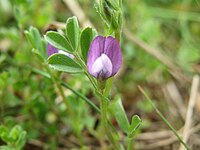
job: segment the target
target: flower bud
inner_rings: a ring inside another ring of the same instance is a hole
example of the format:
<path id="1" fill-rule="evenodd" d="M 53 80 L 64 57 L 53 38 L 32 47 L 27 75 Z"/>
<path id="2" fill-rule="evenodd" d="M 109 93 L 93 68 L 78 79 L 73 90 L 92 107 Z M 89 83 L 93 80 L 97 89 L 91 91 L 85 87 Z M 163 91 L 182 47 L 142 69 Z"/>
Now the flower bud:
<path id="1" fill-rule="evenodd" d="M 91 75 L 98 79 L 104 80 L 115 75 L 118 71 L 120 68 L 122 64 L 122 57 L 120 45 L 116 39 L 110 36 L 109 37 L 97 36 L 92 42 L 90 46 L 89 53 L 88 51 L 87 66 L 88 70 Z"/>

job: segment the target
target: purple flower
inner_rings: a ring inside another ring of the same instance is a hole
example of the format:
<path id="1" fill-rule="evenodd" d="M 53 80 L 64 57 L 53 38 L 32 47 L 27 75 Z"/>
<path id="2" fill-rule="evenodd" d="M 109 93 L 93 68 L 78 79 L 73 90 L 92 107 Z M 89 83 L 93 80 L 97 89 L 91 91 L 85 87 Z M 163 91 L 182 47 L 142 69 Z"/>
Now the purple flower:
<path id="1" fill-rule="evenodd" d="M 55 53 L 58 53 L 59 50 L 50 44 L 48 42 L 47 47 L 47 53 L 48 57 Z"/>
<path id="2" fill-rule="evenodd" d="M 59 50 L 50 44 L 48 42 L 47 47 L 47 54 L 49 58 L 52 54 L 57 53 L 63 54 L 71 58 L 72 59 L 75 57 L 73 55 L 61 50 Z"/>
<path id="3" fill-rule="evenodd" d="M 87 61 L 87 67 L 90 74 L 96 78 L 104 80 L 116 74 L 120 68 L 122 64 L 122 57 L 120 45 L 116 39 L 110 36 L 109 37 L 97 36 L 92 42 L 89 49 Z"/>

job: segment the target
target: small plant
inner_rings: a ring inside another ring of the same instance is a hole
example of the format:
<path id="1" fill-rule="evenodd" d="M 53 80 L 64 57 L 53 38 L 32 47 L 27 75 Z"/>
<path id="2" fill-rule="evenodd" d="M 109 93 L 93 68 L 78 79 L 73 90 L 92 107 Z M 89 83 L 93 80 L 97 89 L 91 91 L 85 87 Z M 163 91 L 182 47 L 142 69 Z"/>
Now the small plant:
<path id="1" fill-rule="evenodd" d="M 53 72 L 49 68 L 59 71 L 75 74 L 84 74 L 92 84 L 95 95 L 99 98 L 100 105 L 100 109 L 88 99 L 86 102 L 101 114 L 102 132 L 106 134 L 114 149 L 121 149 L 126 145 L 127 149 L 131 150 L 133 146 L 133 139 L 136 130 L 141 123 L 141 119 L 137 116 L 133 116 L 130 124 L 128 120 L 120 99 L 112 101 L 110 98 L 110 91 L 114 77 L 113 77 L 119 70 L 122 64 L 122 57 L 120 45 L 121 30 L 122 24 L 122 1 L 109 1 L 103 0 L 96 7 L 100 15 L 107 26 L 106 30 L 109 33 L 103 36 L 99 35 L 95 29 L 90 27 L 87 27 L 81 30 L 79 26 L 78 20 L 76 16 L 69 18 L 66 22 L 66 28 L 63 34 L 55 31 L 49 31 L 44 35 L 45 41 L 40 35 L 37 29 L 32 27 L 27 31 L 25 31 L 26 36 L 32 45 L 33 46 L 33 50 L 41 59 L 47 71 L 42 75 L 48 76 L 55 83 L 61 94 L 66 107 L 72 121 L 72 127 L 74 132 L 78 138 L 82 139 L 80 131 L 77 131 L 76 125 L 76 118 L 75 113 L 69 101 L 64 94 L 63 89 L 61 86 L 62 81 L 52 73 Z M 123 132 L 127 135 L 128 140 L 124 140 L 124 144 L 119 144 L 119 134 L 115 131 L 117 131 L 111 122 L 108 108 L 112 104 L 112 111 L 114 116 Z M 79 142 L 83 144 L 82 140 Z"/>
<path id="2" fill-rule="evenodd" d="M 0 150 L 22 150 L 26 142 L 26 133 L 27 135 L 26 131 L 23 130 L 21 126 L 17 125 L 11 128 L 11 129 L 3 125 L 1 125 L 0 128 L 0 137 L 5 143 L 5 145 L 0 146 Z"/>
<path id="3" fill-rule="evenodd" d="M 156 1 L 140 0 L 49 0 L 0 0 L 0 14 L 1 18 L 0 25 L 0 150 L 24 150 L 41 149 L 46 150 L 69 149 L 79 149 L 88 150 L 99 149 L 112 150 L 165 149 L 182 150 L 199 149 L 198 136 L 200 120 L 199 115 L 200 110 L 199 95 L 199 80 L 200 67 L 199 62 L 200 58 L 199 47 L 200 36 L 199 4 L 196 0 L 190 1 L 172 1 L 162 0 Z"/>
<path id="4" fill-rule="evenodd" d="M 25 31 L 25 35 L 33 47 L 33 51 L 38 55 L 46 71 L 37 70 L 36 72 L 52 80 L 59 92 L 67 109 L 65 110 L 69 113 L 70 124 L 73 132 L 78 139 L 81 147 L 84 148 L 84 142 L 81 130 L 84 125 L 77 117 L 75 108 L 65 94 L 63 88 L 64 87 L 70 90 L 88 104 L 96 111 L 100 114 L 100 128 L 103 136 L 98 139 L 105 142 L 107 138 L 111 145 L 112 149 L 119 150 L 123 149 L 132 150 L 134 146 L 133 142 L 136 132 L 142 121 L 139 116 L 133 115 L 130 122 L 129 122 L 120 98 L 115 97 L 113 101 L 110 92 L 114 76 L 119 70 L 122 64 L 122 52 L 120 44 L 121 42 L 121 31 L 123 23 L 122 8 L 122 0 L 102 0 L 96 5 L 96 9 L 105 24 L 105 35 L 99 35 L 95 28 L 88 27 L 81 29 L 76 15 L 67 19 L 65 30 L 55 31 L 49 31 L 42 37 L 36 28 L 32 27 L 27 31 Z M 74 74 L 81 74 L 88 78 L 92 86 L 94 93 L 99 100 L 100 108 L 82 94 L 77 91 L 61 80 L 60 76 L 54 74 L 53 70 Z M 175 134 L 181 143 L 188 149 L 189 148 L 165 118 L 159 113 L 160 116 Z M 111 117 L 114 117 L 119 127 L 126 136 L 123 140 L 115 127 L 111 122 Z M 156 107 L 153 105 L 155 110 L 157 111 Z"/>

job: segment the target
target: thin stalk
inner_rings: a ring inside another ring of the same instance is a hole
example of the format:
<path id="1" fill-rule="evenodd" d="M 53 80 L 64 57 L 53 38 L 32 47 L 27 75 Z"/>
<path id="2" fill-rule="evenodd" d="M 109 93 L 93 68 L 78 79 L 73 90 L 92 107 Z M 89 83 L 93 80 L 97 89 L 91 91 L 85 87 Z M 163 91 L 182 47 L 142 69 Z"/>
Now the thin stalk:
<path id="1" fill-rule="evenodd" d="M 100 92 L 101 96 L 100 94 L 101 104 L 101 119 L 103 123 L 104 129 L 105 130 L 108 137 L 110 141 L 116 150 L 119 150 L 120 148 L 118 144 L 114 138 L 112 132 L 110 131 L 113 131 L 109 129 L 109 123 L 107 117 L 107 113 L 108 109 L 107 111 L 108 103 L 107 98 L 109 95 L 110 89 L 111 89 L 114 78 L 113 77 L 109 79 L 108 78 L 105 89 Z M 121 36 L 121 32 L 119 31 L 115 32 L 115 37 L 118 41 L 119 42 L 120 42 Z M 99 91 L 98 89 L 97 91 Z"/>
<path id="2" fill-rule="evenodd" d="M 115 31 L 115 37 L 120 44 L 121 36 L 121 29 L 117 29 L 119 30 Z"/>
<path id="3" fill-rule="evenodd" d="M 138 87 L 140 91 L 145 97 L 154 109 L 156 112 L 167 126 L 170 128 L 179 141 L 179 142 L 183 144 L 186 149 L 186 150 L 190 150 L 189 146 L 185 143 L 174 128 L 162 114 L 157 108 L 149 97 L 142 88 L 143 87 L 138 86 Z"/>
<path id="4" fill-rule="evenodd" d="M 61 85 L 73 92 L 73 93 L 79 97 L 89 105 L 98 113 L 100 114 L 101 112 L 101 110 L 92 102 L 86 97 L 79 92 L 75 90 L 66 83 L 65 83 L 62 81 L 60 81 Z M 112 127 L 112 131 L 113 129 L 114 131 L 112 123 L 108 120 L 108 124 L 111 129 Z"/>
<path id="5" fill-rule="evenodd" d="M 71 91 L 76 95 L 79 97 L 92 107 L 96 112 L 100 113 L 101 112 L 99 108 L 87 98 L 83 95 L 72 88 L 66 83 L 62 82 L 61 81 L 61 85 L 65 87 Z"/>
<path id="6" fill-rule="evenodd" d="M 85 71 L 85 73 L 88 78 L 92 84 L 96 91 L 98 89 L 97 85 L 94 79 L 93 80 L 93 76 L 92 78 L 91 75 L 87 72 L 89 71 Z"/>
<path id="7" fill-rule="evenodd" d="M 75 90 L 66 83 L 65 83 L 62 81 L 60 81 L 61 85 L 73 92 L 73 93 L 79 97 L 89 105 L 98 113 L 100 114 L 101 112 L 101 110 L 92 102 L 86 97 L 79 92 Z M 117 131 L 113 129 L 113 126 L 111 122 L 108 120 L 108 124 L 110 128 L 112 128 L 111 130 L 114 130 L 115 132 Z"/>
<path id="8" fill-rule="evenodd" d="M 105 91 L 104 92 L 104 96 L 107 97 L 109 96 L 110 89 L 111 89 L 114 78 L 115 77 L 112 77 L 108 79 L 106 83 Z"/>
<path id="9" fill-rule="evenodd" d="M 0 108 L 1 112 L 0 110 L 1 114 L 0 117 L 3 118 L 4 114 L 4 106 L 3 99 L 4 95 L 5 91 L 4 93 L 5 90 L 4 89 L 0 92 L 2 92 L 0 95 L 1 99 L 0 100 Z"/>
<path id="10" fill-rule="evenodd" d="M 101 120 L 103 124 L 104 129 L 110 141 L 115 149 L 115 150 L 119 150 L 120 149 L 119 146 L 114 138 L 110 129 L 109 129 L 107 117 L 107 102 L 104 97 L 103 95 L 100 96 L 101 100 Z"/>
<path id="11" fill-rule="evenodd" d="M 132 137 L 130 137 L 132 138 L 128 137 L 128 143 L 127 150 L 134 150 L 133 146 L 133 142 L 134 138 Z"/>
<path id="12" fill-rule="evenodd" d="M 85 64 L 81 58 L 80 58 L 79 54 L 74 54 L 75 58 L 77 59 L 81 66 L 84 70 L 85 73 L 91 82 L 94 88 L 95 88 L 96 94 L 100 97 L 101 101 L 101 119 L 103 123 L 104 129 L 105 130 L 108 137 L 110 141 L 115 149 L 115 150 L 119 150 L 120 149 L 112 134 L 111 130 L 109 129 L 107 117 L 107 96 L 104 95 L 103 90 L 101 91 L 97 84 L 97 83 L 94 78 L 90 75 Z M 107 93 L 109 93 L 108 91 Z"/>
<path id="13" fill-rule="evenodd" d="M 75 57 L 78 61 L 81 66 L 84 70 L 84 72 L 92 84 L 96 91 L 98 89 L 97 84 L 93 77 L 90 75 L 84 62 L 80 57 L 78 53 L 77 55 L 76 52 L 74 55 Z"/>

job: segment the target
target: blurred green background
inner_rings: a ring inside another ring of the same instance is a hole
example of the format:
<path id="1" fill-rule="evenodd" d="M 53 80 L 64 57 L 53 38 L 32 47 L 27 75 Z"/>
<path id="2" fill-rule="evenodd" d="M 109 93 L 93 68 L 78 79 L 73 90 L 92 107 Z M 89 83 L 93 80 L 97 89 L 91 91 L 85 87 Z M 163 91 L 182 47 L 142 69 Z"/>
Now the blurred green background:
<path id="1" fill-rule="evenodd" d="M 69 122 L 66 112 L 66 108 L 61 101 L 59 94 L 51 81 L 38 74 L 34 73 L 31 69 L 35 68 L 43 70 L 42 64 L 35 54 L 31 50 L 32 48 L 25 37 L 24 32 L 31 26 L 37 27 L 42 35 L 50 23 L 56 21 L 65 23 L 68 17 L 74 16 L 63 0 L 0 0 L 0 103 L 0 124 L 6 126 L 9 130 L 16 125 L 20 125 L 27 133 L 27 138 L 26 149 L 58 149 L 77 146 L 77 141 L 70 132 Z M 123 28 L 130 30 L 132 34 L 149 45 L 159 50 L 168 58 L 181 68 L 183 74 L 189 78 L 195 73 L 200 71 L 200 0 L 123 0 L 124 22 Z M 143 99 L 142 95 L 137 89 L 137 85 L 143 85 L 148 91 L 150 96 L 154 99 L 159 99 L 155 103 L 172 123 L 175 127 L 180 128 L 183 124 L 183 120 L 178 116 L 171 116 L 170 105 L 166 100 L 162 90 L 162 86 L 172 81 L 176 83 L 184 100 L 188 98 L 190 85 L 187 81 L 177 81 L 170 73 L 170 68 L 159 61 L 127 38 L 122 31 L 122 36 L 123 66 L 114 83 L 112 91 L 112 95 L 121 96 L 127 113 L 130 118 L 132 114 L 139 114 L 143 121 L 141 132 L 155 129 L 156 123 L 161 121 L 153 112 L 152 108 Z M 70 91 L 66 90 L 66 94 L 77 113 L 77 119 L 80 124 L 78 127 L 82 134 L 87 136 L 88 132 L 93 135 L 98 134 L 94 130 L 98 117 L 88 105 L 81 101 Z M 89 82 L 81 75 L 73 75 L 63 74 L 62 79 L 77 90 L 84 94 L 95 102 Z M 96 28 L 99 34 L 104 34 L 104 26 L 94 7 L 96 1 L 90 0 L 77 0 L 84 11 L 86 15 Z M 0 140 L 0 146 L 6 143 Z M 89 148 L 92 142 L 88 142 Z M 64 141 L 69 138 L 68 142 Z M 89 141 L 92 138 L 88 137 Z"/>

